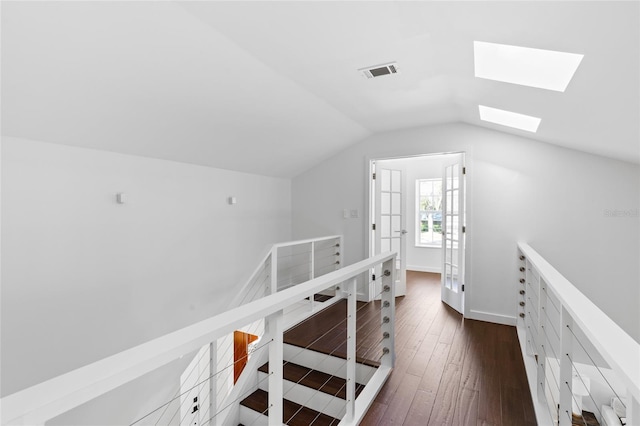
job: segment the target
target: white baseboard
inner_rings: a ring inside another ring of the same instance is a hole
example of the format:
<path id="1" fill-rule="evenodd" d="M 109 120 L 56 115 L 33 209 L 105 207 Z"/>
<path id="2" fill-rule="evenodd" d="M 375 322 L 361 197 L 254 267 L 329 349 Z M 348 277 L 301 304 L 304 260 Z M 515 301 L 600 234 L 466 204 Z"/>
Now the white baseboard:
<path id="1" fill-rule="evenodd" d="M 480 311 L 470 310 L 468 314 L 464 317 L 467 319 L 477 320 L 505 325 L 514 326 L 516 325 L 516 317 L 510 316 Z"/>
<path id="2" fill-rule="evenodd" d="M 441 273 L 441 268 L 439 267 L 434 267 L 414 266 L 406 266 L 407 271 L 408 270 L 420 272 L 439 273 Z"/>

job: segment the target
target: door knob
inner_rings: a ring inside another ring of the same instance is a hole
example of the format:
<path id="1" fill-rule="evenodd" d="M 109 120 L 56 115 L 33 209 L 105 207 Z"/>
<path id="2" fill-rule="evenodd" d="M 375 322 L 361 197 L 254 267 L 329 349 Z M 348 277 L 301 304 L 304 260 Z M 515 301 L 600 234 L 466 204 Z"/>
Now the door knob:
<path id="1" fill-rule="evenodd" d="M 399 234 L 403 235 L 407 234 L 407 230 L 403 230 L 405 229 L 398 231 L 394 231 L 397 233 L 401 233 Z"/>

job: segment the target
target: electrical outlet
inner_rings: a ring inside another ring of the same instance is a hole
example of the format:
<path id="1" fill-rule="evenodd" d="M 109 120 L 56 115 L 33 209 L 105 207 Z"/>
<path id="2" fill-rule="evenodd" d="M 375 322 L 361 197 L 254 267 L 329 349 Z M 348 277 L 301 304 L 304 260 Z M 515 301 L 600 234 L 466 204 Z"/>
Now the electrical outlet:
<path id="1" fill-rule="evenodd" d="M 357 218 L 359 217 L 359 213 L 358 209 L 354 209 L 350 210 L 350 217 L 353 218 Z"/>

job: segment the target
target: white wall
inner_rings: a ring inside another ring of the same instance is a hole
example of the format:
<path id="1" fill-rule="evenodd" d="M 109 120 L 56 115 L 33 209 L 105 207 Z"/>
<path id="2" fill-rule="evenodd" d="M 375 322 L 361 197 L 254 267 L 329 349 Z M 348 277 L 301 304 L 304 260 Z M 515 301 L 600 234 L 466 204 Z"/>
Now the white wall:
<path id="1" fill-rule="evenodd" d="M 445 156 L 434 155 L 427 156 L 381 160 L 376 161 L 377 167 L 388 168 L 402 170 L 404 183 L 404 207 L 406 214 L 406 246 L 407 250 L 406 257 L 407 269 L 428 272 L 440 272 L 442 268 L 442 247 L 426 247 L 416 245 L 417 221 L 416 208 L 416 193 L 416 179 L 432 179 L 441 178 Z"/>
<path id="2" fill-rule="evenodd" d="M 259 254 L 268 244 L 289 240 L 291 231 L 291 184 L 289 180 L 260 176 L 192 165 L 11 138 L 2 138 L 2 395 L 6 395 L 197 321 L 224 309 L 235 285 L 255 267 Z M 115 194 L 119 192 L 125 192 L 128 200 L 124 205 L 116 204 Z M 238 203 L 232 206 L 227 203 L 228 196 L 237 196 Z"/>
<path id="3" fill-rule="evenodd" d="M 516 240 L 527 241 L 634 338 L 640 341 L 640 270 L 638 264 L 640 253 L 640 217 L 607 217 L 605 210 L 635 210 L 639 209 L 640 169 L 638 165 L 612 160 L 465 124 L 449 124 L 380 134 L 367 139 L 295 178 L 292 184 L 293 218 L 293 238 L 301 238 L 325 234 L 344 234 L 346 265 L 366 257 L 366 213 L 358 219 L 342 220 L 342 208 L 349 207 L 366 211 L 366 167 L 368 159 L 443 152 L 465 151 L 468 183 L 467 274 L 466 311 L 469 316 L 510 323 L 516 312 Z"/>

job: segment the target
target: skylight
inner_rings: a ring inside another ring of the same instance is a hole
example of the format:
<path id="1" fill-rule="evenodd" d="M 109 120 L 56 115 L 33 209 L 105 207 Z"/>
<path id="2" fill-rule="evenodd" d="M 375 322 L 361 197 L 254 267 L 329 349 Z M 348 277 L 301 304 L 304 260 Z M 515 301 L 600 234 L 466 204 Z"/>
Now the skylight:
<path id="1" fill-rule="evenodd" d="M 481 120 L 501 125 L 519 129 L 535 133 L 542 119 L 526 115 L 480 105 L 479 106 L 479 112 Z"/>
<path id="2" fill-rule="evenodd" d="M 475 76 L 481 78 L 539 88 L 564 92 L 577 69 L 584 55 L 508 45 L 474 41 Z"/>

